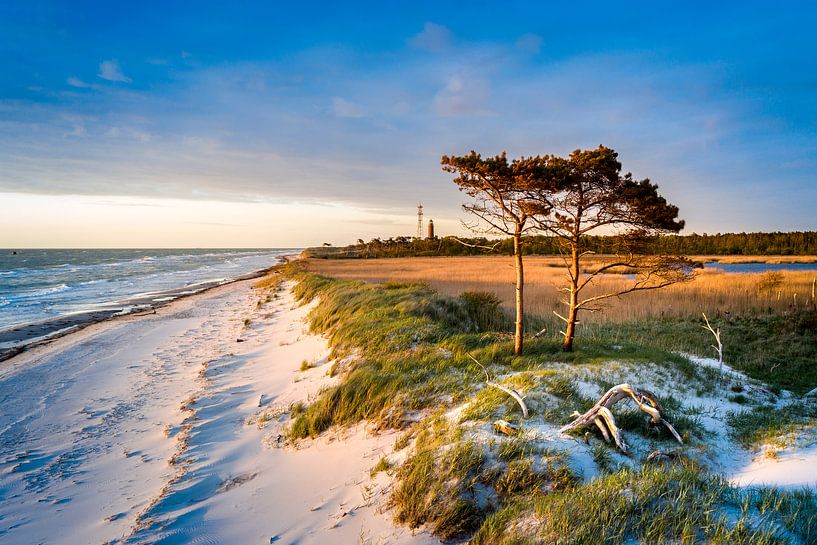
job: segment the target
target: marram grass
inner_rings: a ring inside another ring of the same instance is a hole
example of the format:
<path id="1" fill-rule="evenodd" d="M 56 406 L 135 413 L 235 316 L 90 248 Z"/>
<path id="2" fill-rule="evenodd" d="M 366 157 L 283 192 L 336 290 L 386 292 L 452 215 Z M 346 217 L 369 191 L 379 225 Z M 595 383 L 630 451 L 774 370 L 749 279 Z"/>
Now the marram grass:
<path id="1" fill-rule="evenodd" d="M 513 418 L 518 409 L 497 390 L 485 387 L 483 371 L 466 356 L 466 351 L 484 363 L 494 378 L 528 393 L 533 417 L 560 425 L 573 409 L 585 410 L 594 400 L 581 395 L 573 379 L 557 370 L 564 364 L 595 369 L 612 360 L 638 365 L 660 365 L 706 389 L 718 387 L 717 378 L 670 351 L 669 334 L 639 333 L 635 324 L 597 330 L 571 354 L 562 354 L 557 338 L 542 338 L 528 343 L 525 356 L 514 356 L 506 319 L 491 324 L 485 317 L 496 310 L 496 301 L 487 296 L 452 297 L 440 295 L 425 285 L 392 283 L 379 285 L 330 279 L 296 270 L 296 295 L 301 301 L 320 300 L 309 316 L 311 329 L 328 336 L 338 364 L 339 384 L 320 393 L 313 403 L 293 411 L 290 438 L 316 436 L 330 427 L 367 420 L 381 427 L 407 428 L 395 449 L 408 449 L 406 461 L 392 470 L 395 480 L 391 501 L 396 521 L 413 528 L 427 528 L 442 539 L 471 537 L 476 544 L 744 543 L 748 544 L 817 543 L 817 502 L 813 493 L 736 489 L 688 461 L 623 469 L 602 446 L 592 450 L 601 474 L 584 484 L 570 470 L 564 453 L 550 451 L 526 438 L 498 437 L 487 443 L 472 434 L 475 425 L 489 426 L 494 417 Z M 779 431 L 780 421 L 760 407 L 730 421 L 734 436 L 747 444 Z M 681 432 L 695 433 L 695 414 L 683 414 L 679 400 L 667 398 L 666 407 Z M 621 413 L 621 426 L 629 433 L 642 433 L 643 416 Z M 456 420 L 443 415 L 446 408 L 472 400 Z M 800 420 L 813 417 L 808 405 Z M 383 461 L 372 472 L 388 469 Z"/>
<path id="2" fill-rule="evenodd" d="M 690 463 L 683 462 L 670 466 L 644 466 L 637 470 L 623 469 L 558 493 L 536 495 L 510 502 L 487 518 L 472 540 L 473 545 L 501 545 L 542 544 L 592 545 L 691 543 L 764 545 L 794 543 L 814 544 L 817 539 L 817 499 L 812 493 L 799 492 L 736 490 L 716 476 L 708 475 Z"/>

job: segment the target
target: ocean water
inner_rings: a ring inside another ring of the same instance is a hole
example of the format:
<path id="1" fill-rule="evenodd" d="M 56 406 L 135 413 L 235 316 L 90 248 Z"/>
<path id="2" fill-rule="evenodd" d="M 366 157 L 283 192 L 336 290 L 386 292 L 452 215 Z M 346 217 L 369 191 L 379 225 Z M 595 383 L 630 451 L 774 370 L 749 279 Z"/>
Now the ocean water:
<path id="1" fill-rule="evenodd" d="M 292 249 L 191 249 L 59 250 L 4 250 L 0 250 L 0 331 L 23 324 L 35 323 L 65 315 L 103 310 L 117 310 L 128 311 L 134 299 L 152 299 L 158 301 L 196 291 L 206 285 L 226 282 L 237 277 L 267 268 L 279 262 L 280 256 L 299 252 Z"/>

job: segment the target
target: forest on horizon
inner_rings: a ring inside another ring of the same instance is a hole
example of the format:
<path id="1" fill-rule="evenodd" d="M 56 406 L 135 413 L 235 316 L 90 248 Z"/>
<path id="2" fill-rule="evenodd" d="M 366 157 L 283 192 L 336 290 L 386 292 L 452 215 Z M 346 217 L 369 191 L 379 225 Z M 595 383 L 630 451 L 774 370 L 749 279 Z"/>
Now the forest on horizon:
<path id="1" fill-rule="evenodd" d="M 779 255 L 796 256 L 817 255 L 817 231 L 795 231 L 791 232 L 773 232 L 673 235 L 647 237 L 639 249 L 640 253 L 686 255 L 753 255 L 764 256 Z M 513 239 L 490 239 L 483 237 L 436 237 L 432 239 L 401 236 L 387 239 L 375 238 L 367 242 L 360 239 L 355 244 L 342 247 L 311 249 L 306 254 L 316 257 L 364 257 L 459 256 L 484 254 L 491 247 L 495 253 L 513 254 Z M 523 255 L 560 255 L 560 240 L 551 236 L 532 236 L 524 238 L 522 249 Z M 621 237 L 611 236 L 586 236 L 584 242 L 585 250 L 601 254 L 614 254 L 621 249 Z"/>

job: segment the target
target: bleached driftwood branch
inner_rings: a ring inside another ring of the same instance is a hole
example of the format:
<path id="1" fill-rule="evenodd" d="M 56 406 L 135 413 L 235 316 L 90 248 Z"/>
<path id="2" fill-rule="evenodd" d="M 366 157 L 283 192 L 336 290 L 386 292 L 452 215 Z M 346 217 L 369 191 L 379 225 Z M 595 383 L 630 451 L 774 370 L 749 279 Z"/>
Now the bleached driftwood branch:
<path id="1" fill-rule="evenodd" d="M 490 246 L 483 245 L 473 244 L 468 243 L 456 237 L 452 237 L 455 241 L 462 245 L 467 247 L 479 249 L 483 249 L 489 251 L 495 251 L 498 246 L 500 245 L 501 241 L 496 242 L 494 245 Z"/>
<path id="2" fill-rule="evenodd" d="M 660 458 L 674 459 L 678 457 L 678 453 L 674 451 L 655 450 L 651 454 L 650 453 L 645 461 L 650 462 Z"/>
<path id="3" fill-rule="evenodd" d="M 483 365 L 470 354 L 466 354 L 470 358 L 482 368 L 486 377 L 486 384 L 492 387 L 494 387 L 506 393 L 516 400 L 522 411 L 524 418 L 528 418 L 528 410 L 523 397 L 520 393 L 515 390 L 492 381 L 491 380 L 487 370 Z"/>
<path id="4" fill-rule="evenodd" d="M 518 435 L 520 429 L 518 425 L 513 424 L 504 420 L 498 420 L 494 422 L 494 429 L 496 432 L 506 434 L 504 435 L 514 436 Z"/>
<path id="5" fill-rule="evenodd" d="M 701 326 L 711 332 L 715 338 L 718 346 L 710 345 L 718 352 L 719 364 L 719 371 L 722 376 L 723 372 L 723 347 L 720 336 L 721 332 L 719 328 L 716 330 L 713 329 L 705 313 L 702 313 L 706 323 L 706 326 Z"/>
<path id="6" fill-rule="evenodd" d="M 681 437 L 670 423 L 666 420 L 664 410 L 654 394 L 646 390 L 636 388 L 626 383 L 615 386 L 606 392 L 593 407 L 583 414 L 579 415 L 570 423 L 560 429 L 561 433 L 575 430 L 592 425 L 596 425 L 607 443 L 612 438 L 621 452 L 627 452 L 627 447 L 621 436 L 621 431 L 617 426 L 611 409 L 618 401 L 628 398 L 632 399 L 641 410 L 650 416 L 649 424 L 653 426 L 664 425 L 677 441 L 683 445 Z"/>

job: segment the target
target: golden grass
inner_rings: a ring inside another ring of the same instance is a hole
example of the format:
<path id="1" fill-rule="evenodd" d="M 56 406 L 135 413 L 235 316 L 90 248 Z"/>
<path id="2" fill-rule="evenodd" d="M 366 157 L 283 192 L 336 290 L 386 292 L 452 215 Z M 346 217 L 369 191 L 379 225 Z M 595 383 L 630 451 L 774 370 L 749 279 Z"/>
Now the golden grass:
<path id="1" fill-rule="evenodd" d="M 609 300 L 603 312 L 595 313 L 586 312 L 579 318 L 585 322 L 624 322 L 668 316 L 700 316 L 701 311 L 713 316 L 719 313 L 757 313 L 780 312 L 796 306 L 814 305 L 812 288 L 817 272 L 781 272 L 782 281 L 779 287 L 761 289 L 764 273 L 728 273 L 707 268 L 699 272 L 693 281 L 661 289 L 633 293 Z M 435 257 L 358 260 L 307 260 L 307 266 L 311 270 L 330 277 L 377 282 L 397 281 L 426 283 L 441 293 L 451 295 L 474 290 L 494 292 L 509 309 L 513 306 L 515 276 L 512 259 L 508 256 L 478 256 L 474 257 Z M 559 303 L 558 287 L 566 284 L 567 275 L 560 257 L 527 256 L 525 260 L 526 296 L 527 313 L 544 317 L 551 316 L 553 311 L 563 313 L 565 307 Z M 591 295 L 623 287 L 629 282 L 626 276 L 603 275 L 583 293 Z"/>

